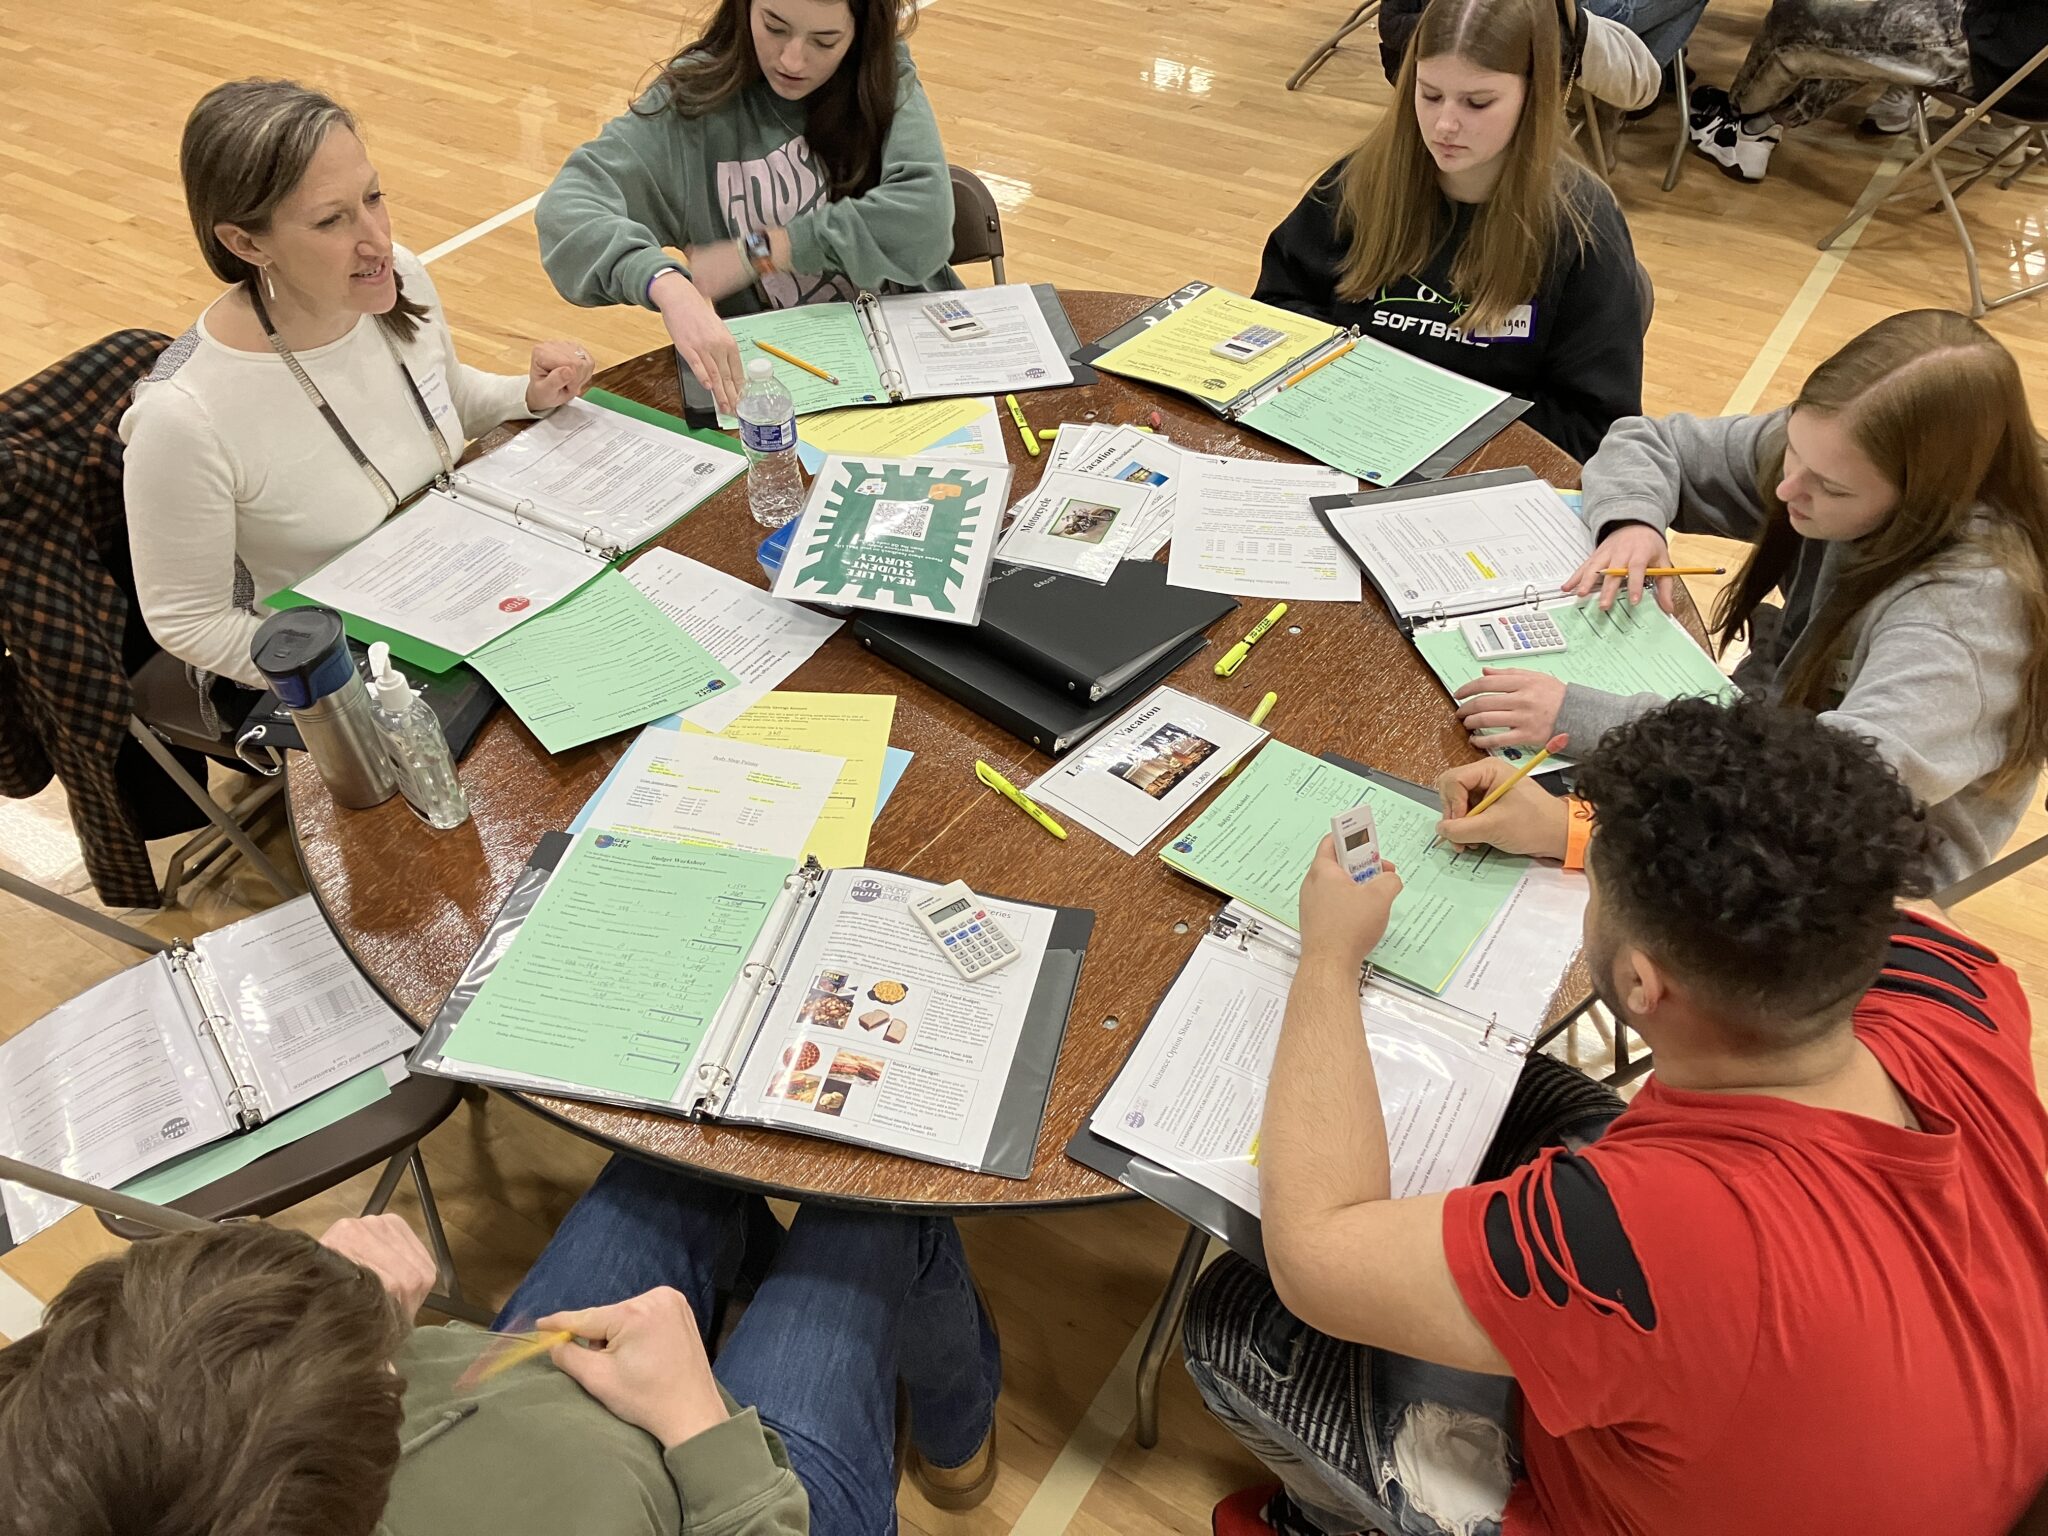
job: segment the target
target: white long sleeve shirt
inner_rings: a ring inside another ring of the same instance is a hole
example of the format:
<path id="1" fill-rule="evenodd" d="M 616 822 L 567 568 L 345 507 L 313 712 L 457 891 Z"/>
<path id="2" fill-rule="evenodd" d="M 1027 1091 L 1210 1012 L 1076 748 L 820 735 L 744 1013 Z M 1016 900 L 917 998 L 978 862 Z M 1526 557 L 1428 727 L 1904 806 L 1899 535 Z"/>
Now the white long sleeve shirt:
<path id="1" fill-rule="evenodd" d="M 265 686 L 249 657 L 264 598 L 308 575 L 377 527 L 388 514 L 385 501 L 275 353 L 238 351 L 214 339 L 205 314 L 165 352 L 122 419 L 125 503 L 135 576 L 145 620 L 158 643 L 191 664 L 254 687 Z M 433 481 L 442 465 L 375 317 L 366 316 L 342 339 L 295 355 L 354 439 L 403 501 Z M 514 416 L 526 416 L 526 377 L 491 374 L 460 363 L 432 281 L 413 253 L 397 247 L 393 260 L 405 294 L 429 310 L 411 339 L 396 345 L 455 457 L 466 442 Z M 245 570 L 256 613 L 236 603 L 238 567 Z"/>

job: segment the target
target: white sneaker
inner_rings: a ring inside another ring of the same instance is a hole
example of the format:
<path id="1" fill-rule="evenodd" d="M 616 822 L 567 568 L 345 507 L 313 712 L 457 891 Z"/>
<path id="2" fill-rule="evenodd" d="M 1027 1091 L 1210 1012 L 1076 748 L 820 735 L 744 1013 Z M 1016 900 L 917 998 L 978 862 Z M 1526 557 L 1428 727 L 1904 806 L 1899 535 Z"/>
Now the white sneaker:
<path id="1" fill-rule="evenodd" d="M 1861 131 L 1871 135 L 1894 136 L 1905 132 L 1911 127 L 1914 92 L 1908 87 L 1895 85 L 1886 89 L 1869 107 L 1861 125 Z"/>
<path id="2" fill-rule="evenodd" d="M 1731 112 L 1719 115 L 1690 131 L 1694 147 L 1728 173 L 1748 182 L 1764 180 L 1770 155 L 1782 139 L 1782 127 L 1774 123 L 1762 132 L 1752 133 L 1742 128 L 1740 119 Z"/>

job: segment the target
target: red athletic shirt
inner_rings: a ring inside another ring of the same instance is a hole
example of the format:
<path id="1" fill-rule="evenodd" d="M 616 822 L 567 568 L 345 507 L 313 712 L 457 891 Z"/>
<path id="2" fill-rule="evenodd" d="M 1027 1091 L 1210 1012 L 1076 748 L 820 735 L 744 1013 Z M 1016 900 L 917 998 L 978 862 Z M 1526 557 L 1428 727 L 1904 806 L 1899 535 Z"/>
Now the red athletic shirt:
<path id="1" fill-rule="evenodd" d="M 1459 1191 L 1445 1205 L 1444 1230 L 1450 1266 L 1467 1304 L 1510 1364 L 1522 1394 L 1521 1441 L 1526 1470 L 1503 1523 L 1513 1536 L 2004 1536 L 2048 1473 L 2048 1128 L 2033 1076 L 2028 1008 L 2015 975 L 1989 952 L 1947 929 L 1903 916 L 1883 976 L 1855 1012 L 1855 1031 L 1914 1107 L 1921 1132 L 1766 1097 L 1682 1093 L 1651 1080 L 1597 1144 L 1575 1155 L 1552 1152 L 1507 1179 Z"/>

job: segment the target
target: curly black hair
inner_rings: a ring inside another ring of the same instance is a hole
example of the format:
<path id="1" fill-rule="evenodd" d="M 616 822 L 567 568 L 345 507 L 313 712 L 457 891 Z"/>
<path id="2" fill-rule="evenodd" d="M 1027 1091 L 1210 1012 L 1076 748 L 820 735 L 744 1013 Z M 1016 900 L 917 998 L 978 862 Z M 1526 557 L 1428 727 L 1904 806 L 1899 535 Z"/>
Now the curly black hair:
<path id="1" fill-rule="evenodd" d="M 1588 859 L 1601 890 L 1601 914 L 1717 1011 L 1737 1042 L 1758 1049 L 1794 1045 L 1825 1031 L 1873 983 L 1882 967 L 1898 898 L 1928 893 L 1930 843 L 1923 810 L 1871 743 L 1818 722 L 1810 713 L 1746 699 L 1728 708 L 1701 698 L 1676 701 L 1607 734 L 1580 770 L 1575 791 L 1594 806 L 1597 824 Z"/>

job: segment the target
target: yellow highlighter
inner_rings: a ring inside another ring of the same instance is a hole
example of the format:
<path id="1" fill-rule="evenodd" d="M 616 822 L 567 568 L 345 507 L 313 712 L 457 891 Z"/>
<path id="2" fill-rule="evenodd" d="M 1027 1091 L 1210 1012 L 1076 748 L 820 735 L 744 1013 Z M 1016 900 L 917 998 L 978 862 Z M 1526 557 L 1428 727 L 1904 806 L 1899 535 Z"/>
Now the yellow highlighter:
<path id="1" fill-rule="evenodd" d="M 1005 396 L 1008 409 L 1028 453 L 1033 457 L 1039 456 L 1041 451 L 1039 442 L 1028 422 L 1014 393 Z"/>
<path id="2" fill-rule="evenodd" d="M 1282 602 L 1275 605 L 1261 621 L 1239 642 L 1232 647 L 1214 666 L 1214 674 L 1227 677 L 1233 674 L 1248 655 L 1251 649 L 1288 610 L 1288 603 Z"/>
<path id="3" fill-rule="evenodd" d="M 1262 726 L 1277 703 L 1277 692 L 1267 691 L 1248 719 L 1252 726 Z M 1234 764 L 1221 776 L 1221 780 L 1228 781 L 1249 758 L 1248 753 L 1246 758 L 1242 758 Z"/>
<path id="4" fill-rule="evenodd" d="M 1016 805 L 1048 832 L 1064 841 L 1067 837 L 1066 830 L 996 770 L 978 759 L 975 766 L 976 776 L 983 784 L 999 793 Z"/>

